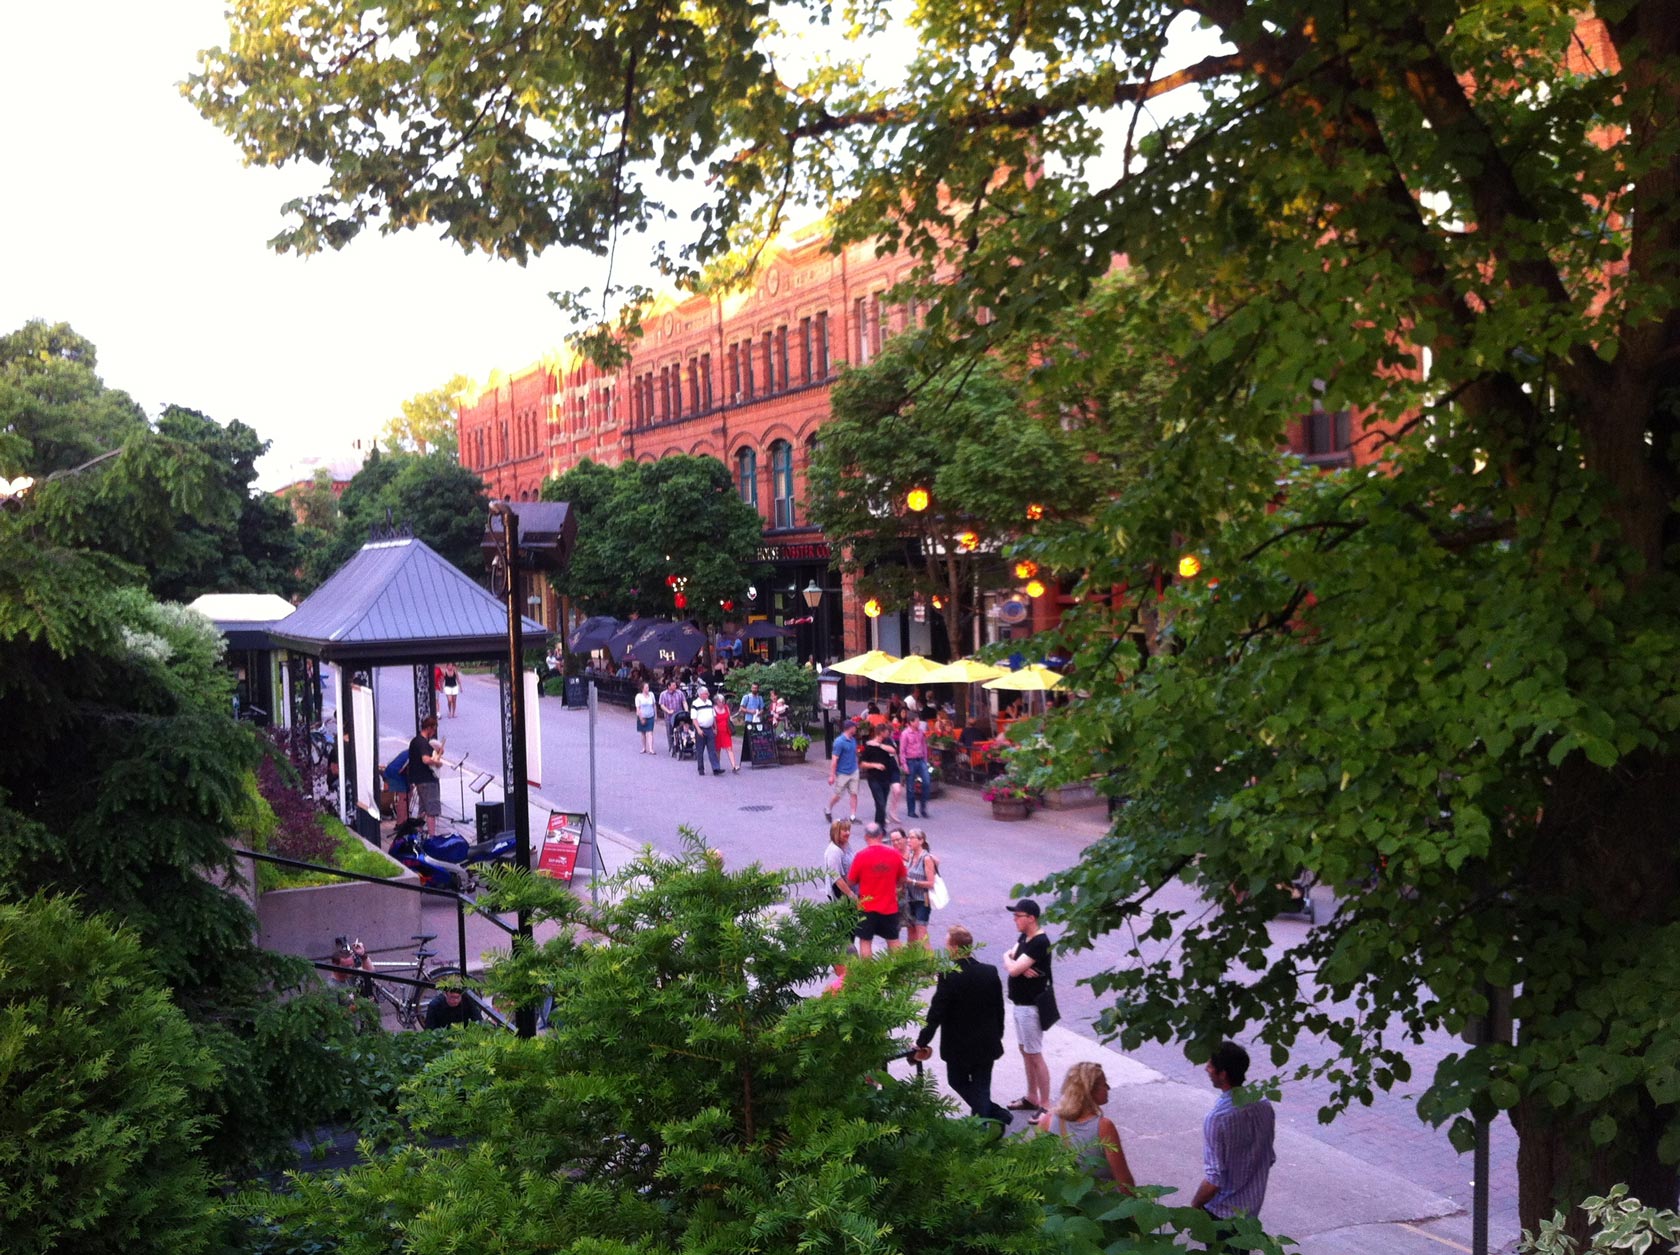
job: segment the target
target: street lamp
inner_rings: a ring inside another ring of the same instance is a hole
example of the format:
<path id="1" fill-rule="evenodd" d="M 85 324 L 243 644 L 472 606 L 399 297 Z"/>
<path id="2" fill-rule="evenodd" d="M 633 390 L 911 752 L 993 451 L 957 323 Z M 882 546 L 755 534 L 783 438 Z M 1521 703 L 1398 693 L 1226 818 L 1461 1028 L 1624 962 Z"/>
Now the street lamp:
<path id="1" fill-rule="evenodd" d="M 908 492 L 906 498 L 907 508 L 912 512 L 919 513 L 926 510 L 930 502 L 930 494 L 925 488 L 915 487 Z"/>
<path id="2" fill-rule="evenodd" d="M 815 641 L 819 665 L 826 666 L 828 657 L 826 616 L 818 613 L 818 609 L 822 600 L 824 591 L 813 578 L 807 586 L 801 591 L 801 595 L 816 622 Z"/>

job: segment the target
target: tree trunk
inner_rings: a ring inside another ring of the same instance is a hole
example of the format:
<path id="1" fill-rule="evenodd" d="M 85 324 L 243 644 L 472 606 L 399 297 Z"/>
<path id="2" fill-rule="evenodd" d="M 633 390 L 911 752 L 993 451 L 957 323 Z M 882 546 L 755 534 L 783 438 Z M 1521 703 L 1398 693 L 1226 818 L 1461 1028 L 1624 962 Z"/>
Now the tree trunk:
<path id="1" fill-rule="evenodd" d="M 1673 800 L 1680 795 L 1680 758 L 1636 752 L 1610 769 L 1595 767 L 1578 750 L 1560 766 L 1547 796 L 1526 883 L 1517 889 L 1536 908 L 1535 929 L 1554 917 L 1579 938 L 1580 948 L 1572 958 L 1580 975 L 1539 1027 L 1542 1032 L 1578 1008 L 1607 1020 L 1597 1042 L 1638 1024 L 1614 1022 L 1593 999 L 1640 961 L 1642 939 L 1655 943 L 1680 915 L 1676 894 L 1680 863 L 1674 838 Z M 1522 1227 L 1533 1231 L 1558 1208 L 1565 1210 L 1570 1233 L 1584 1241 L 1586 1224 L 1578 1203 L 1621 1182 L 1647 1205 L 1674 1207 L 1680 1174 L 1658 1158 L 1657 1144 L 1676 1111 L 1660 1104 L 1639 1084 L 1631 1111 L 1616 1109 L 1617 1133 L 1606 1146 L 1595 1146 L 1588 1130 L 1596 1116 L 1611 1113 L 1610 1103 L 1559 1111 L 1538 1095 L 1527 1096 L 1510 1112 L 1518 1135 L 1519 1216 Z M 1519 1040 L 1524 1047 L 1532 1044 L 1535 1027 L 1525 1023 Z M 1662 1022 L 1652 1013 L 1641 1031 L 1653 1036 Z M 1627 1090 L 1612 1090 L 1612 1099 L 1629 1097 Z M 1637 1055 L 1641 1045 L 1616 1045 Z M 1667 964 L 1665 956 L 1643 961 Z"/>

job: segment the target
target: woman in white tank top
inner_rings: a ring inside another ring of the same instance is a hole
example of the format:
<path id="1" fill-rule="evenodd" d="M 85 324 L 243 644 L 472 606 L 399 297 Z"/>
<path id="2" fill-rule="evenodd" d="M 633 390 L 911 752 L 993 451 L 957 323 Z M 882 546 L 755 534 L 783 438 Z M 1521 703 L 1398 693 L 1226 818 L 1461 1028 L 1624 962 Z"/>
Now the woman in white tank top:
<path id="1" fill-rule="evenodd" d="M 1098 1181 L 1112 1181 L 1120 1188 L 1129 1191 L 1135 1182 L 1125 1157 L 1116 1126 L 1101 1110 L 1109 1095 L 1109 1087 L 1101 1065 L 1083 1061 L 1069 1067 L 1055 1108 L 1040 1117 L 1036 1123 L 1042 1131 L 1054 1133 L 1079 1151 L 1081 1163 Z"/>

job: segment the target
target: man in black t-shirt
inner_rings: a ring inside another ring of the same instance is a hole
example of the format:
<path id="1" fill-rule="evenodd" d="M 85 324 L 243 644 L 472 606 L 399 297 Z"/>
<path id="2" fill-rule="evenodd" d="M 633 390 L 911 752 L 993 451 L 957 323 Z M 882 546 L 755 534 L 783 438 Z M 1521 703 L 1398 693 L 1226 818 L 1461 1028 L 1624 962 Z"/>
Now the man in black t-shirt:
<path id="1" fill-rule="evenodd" d="M 441 811 L 439 782 L 436 769 L 443 764 L 443 742 L 432 740 L 436 736 L 438 724 L 435 716 L 428 716 L 421 725 L 420 734 L 410 740 L 409 746 L 408 773 L 409 782 L 417 791 L 420 811 L 425 817 L 428 836 L 435 835 L 436 820 Z"/>
<path id="2" fill-rule="evenodd" d="M 1051 1098 L 1049 1068 L 1043 1056 L 1043 1032 L 1036 1002 L 1051 984 L 1051 943 L 1040 927 L 1040 908 L 1036 901 L 1023 899 L 1008 907 L 1020 932 L 1017 944 L 1004 954 L 1003 963 L 1008 974 L 1007 995 L 1012 1005 L 1017 1038 L 1026 1072 L 1027 1094 L 1008 1105 L 1010 1109 L 1041 1113 L 1049 1108 Z"/>

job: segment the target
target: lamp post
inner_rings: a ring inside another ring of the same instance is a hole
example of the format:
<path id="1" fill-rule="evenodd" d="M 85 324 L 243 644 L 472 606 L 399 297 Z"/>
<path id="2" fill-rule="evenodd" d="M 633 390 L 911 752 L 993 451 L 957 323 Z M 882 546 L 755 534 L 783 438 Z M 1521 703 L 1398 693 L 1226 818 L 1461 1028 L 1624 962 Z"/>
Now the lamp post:
<path id="1" fill-rule="evenodd" d="M 816 629 L 817 659 L 819 667 L 826 666 L 828 660 L 827 629 L 827 616 L 818 612 L 825 592 L 813 578 L 801 594 L 816 621 Z"/>
<path id="2" fill-rule="evenodd" d="M 523 616 L 519 602 L 519 571 L 518 518 L 508 502 L 492 501 L 489 508 L 492 519 L 502 519 L 501 547 L 492 560 L 492 584 L 502 583 L 508 614 L 509 709 L 514 750 L 513 777 L 506 782 L 507 800 L 511 807 L 516 846 L 516 867 L 529 870 L 531 857 L 525 758 L 527 742 L 522 680 Z M 535 1037 L 536 1026 L 535 1007 L 527 1002 L 516 1009 L 515 1018 L 518 1035 L 525 1038 Z M 534 941 L 529 912 L 521 906 L 516 915 L 516 935 L 527 952 Z"/>

